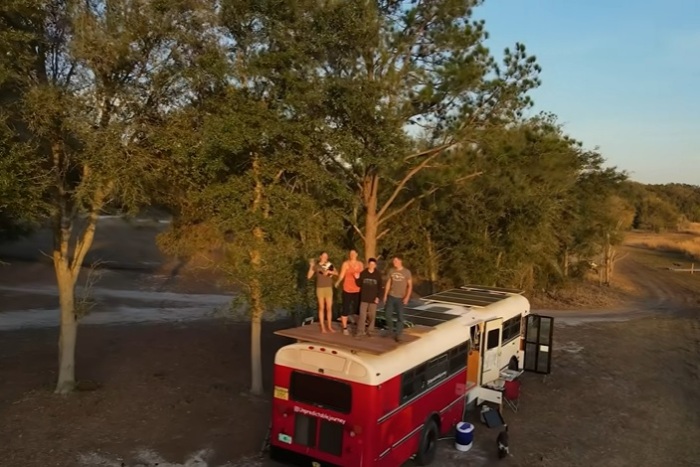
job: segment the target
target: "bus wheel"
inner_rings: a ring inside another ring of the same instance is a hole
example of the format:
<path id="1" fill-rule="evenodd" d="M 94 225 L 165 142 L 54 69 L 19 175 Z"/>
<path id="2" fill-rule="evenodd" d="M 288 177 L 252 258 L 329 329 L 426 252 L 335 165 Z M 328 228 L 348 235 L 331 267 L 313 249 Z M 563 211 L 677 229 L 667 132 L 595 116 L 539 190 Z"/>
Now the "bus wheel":
<path id="1" fill-rule="evenodd" d="M 431 464 L 435 458 L 437 449 L 437 443 L 439 435 L 439 432 L 437 424 L 434 419 L 430 419 L 425 424 L 422 431 L 419 449 L 416 455 L 417 465 L 424 466 Z"/>

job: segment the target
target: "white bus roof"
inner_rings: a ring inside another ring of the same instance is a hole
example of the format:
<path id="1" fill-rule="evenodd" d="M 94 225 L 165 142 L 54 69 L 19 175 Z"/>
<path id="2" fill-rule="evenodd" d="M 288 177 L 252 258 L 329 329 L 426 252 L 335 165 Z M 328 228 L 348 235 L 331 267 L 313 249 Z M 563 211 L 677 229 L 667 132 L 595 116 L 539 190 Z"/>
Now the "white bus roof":
<path id="1" fill-rule="evenodd" d="M 343 343 L 347 336 L 321 334 L 313 326 L 314 333 L 310 335 L 310 327 L 305 327 L 303 334 L 294 332 L 297 328 L 276 333 L 304 341 L 283 347 L 276 353 L 275 364 L 315 373 L 322 369 L 324 375 L 369 385 L 378 385 L 403 372 L 468 340 L 470 327 L 474 324 L 498 318 L 507 319 L 516 315 L 528 313 L 530 308 L 528 300 L 516 291 L 504 290 L 493 290 L 490 297 L 483 295 L 473 299 L 482 301 L 492 299 L 491 303 L 480 305 L 454 304 L 446 301 L 467 300 L 464 296 L 474 291 L 460 288 L 425 297 L 421 304 L 405 309 L 405 320 L 422 326 L 425 331 L 415 338 L 415 334 L 405 343 L 391 346 L 383 353 L 362 351 L 362 339 L 349 338 L 349 342 L 357 342 L 355 346 Z M 390 338 L 373 338 L 367 340 L 379 339 L 392 343 Z M 337 339 L 338 345 L 334 345 L 333 339 Z M 489 289 L 481 287 L 482 292 Z"/>

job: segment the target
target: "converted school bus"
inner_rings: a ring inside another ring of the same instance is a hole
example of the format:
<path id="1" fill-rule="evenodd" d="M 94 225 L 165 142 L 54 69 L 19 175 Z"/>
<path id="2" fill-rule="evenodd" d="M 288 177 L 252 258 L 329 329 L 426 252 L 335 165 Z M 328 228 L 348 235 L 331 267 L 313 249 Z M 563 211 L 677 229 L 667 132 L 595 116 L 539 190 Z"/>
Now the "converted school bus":
<path id="1" fill-rule="evenodd" d="M 398 344 L 389 338 L 376 337 L 359 339 L 339 334 L 321 334 L 315 326 L 305 326 L 276 332 L 298 341 L 280 349 L 275 356 L 273 402 L 269 449 L 273 458 L 304 466 L 385 467 L 399 466 L 414 456 L 420 466 L 433 462 L 438 438 L 450 432 L 462 417 L 468 403 L 486 401 L 500 403 L 500 392 L 483 386 L 498 379 L 502 368 L 527 368 L 538 371 L 549 370 L 552 319 L 530 314 L 529 302 L 519 291 L 479 286 L 466 286 L 424 297 L 419 305 L 405 309 L 405 320 L 414 326 L 406 329 L 405 339 Z M 530 342 L 525 339 L 528 326 L 531 331 Z"/>

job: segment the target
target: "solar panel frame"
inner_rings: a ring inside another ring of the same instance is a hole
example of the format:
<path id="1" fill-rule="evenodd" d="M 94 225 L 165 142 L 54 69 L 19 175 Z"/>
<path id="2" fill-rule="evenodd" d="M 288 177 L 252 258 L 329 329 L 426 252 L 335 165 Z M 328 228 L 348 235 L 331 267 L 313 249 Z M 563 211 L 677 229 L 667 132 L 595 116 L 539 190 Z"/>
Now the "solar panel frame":
<path id="1" fill-rule="evenodd" d="M 421 299 L 430 302 L 446 303 L 464 306 L 474 306 L 483 307 L 503 300 L 509 296 L 509 293 L 501 291 L 489 291 L 484 288 L 477 290 L 472 290 L 461 288 L 455 288 L 429 295 Z"/>
<path id="2" fill-rule="evenodd" d="M 438 301 L 439 303 L 443 303 L 462 306 L 467 307 L 485 307 L 494 303 L 492 302 L 486 302 L 475 300 L 448 298 L 436 298 L 430 300 Z"/>
<path id="3" fill-rule="evenodd" d="M 471 299 L 478 300 L 489 303 L 495 303 L 502 300 L 507 297 L 506 296 L 487 294 L 478 294 L 447 291 L 442 292 L 425 297 L 423 298 L 430 300 L 429 296 L 430 297 L 440 297 L 458 299 Z"/>
<path id="4" fill-rule="evenodd" d="M 505 293 L 516 294 L 520 295 L 524 293 L 524 291 L 520 289 L 508 288 L 497 287 L 485 286 L 468 284 L 460 287 L 460 289 L 475 289 L 487 291 L 501 292 Z"/>
<path id="5" fill-rule="evenodd" d="M 438 325 L 459 317 L 460 315 L 446 313 L 441 311 L 429 310 L 424 310 L 413 308 L 406 308 L 404 311 L 404 319 L 411 322 L 415 325 L 421 325 L 430 327 L 434 327 Z M 450 309 L 446 308 L 443 310 L 447 311 Z"/>

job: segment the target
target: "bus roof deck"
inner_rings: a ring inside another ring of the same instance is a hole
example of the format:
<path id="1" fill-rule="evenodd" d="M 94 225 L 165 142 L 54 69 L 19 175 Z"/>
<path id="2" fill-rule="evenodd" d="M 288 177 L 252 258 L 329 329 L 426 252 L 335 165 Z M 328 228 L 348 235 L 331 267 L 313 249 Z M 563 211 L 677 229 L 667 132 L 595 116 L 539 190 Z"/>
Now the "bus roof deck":
<path id="1" fill-rule="evenodd" d="M 303 325 L 298 327 L 276 331 L 275 334 L 305 342 L 374 355 L 381 355 L 418 340 L 430 334 L 438 326 L 449 323 L 456 318 L 463 318 L 457 326 L 461 326 L 465 323 L 471 325 L 489 319 L 491 315 L 498 316 L 501 303 L 508 298 L 521 295 L 521 290 L 469 285 L 444 291 L 421 298 L 419 304 L 404 309 L 404 319 L 413 326 L 404 328 L 404 333 L 401 342 L 396 342 L 390 337 L 381 337 L 377 336 L 358 338 L 342 334 L 336 327 L 336 333 L 321 333 L 317 325 Z M 514 299 L 518 303 L 527 302 L 524 298 Z"/>
<path id="2" fill-rule="evenodd" d="M 390 337 L 383 337 L 377 336 L 356 338 L 352 336 L 344 335 L 336 329 L 336 333 L 321 333 L 317 325 L 304 325 L 298 327 L 275 331 L 275 334 L 282 336 L 291 338 L 299 341 L 331 346 L 357 352 L 361 352 L 378 355 L 391 351 L 402 345 L 412 342 L 420 338 L 419 334 L 426 331 L 423 326 L 406 329 L 401 341 L 397 342 Z"/>

